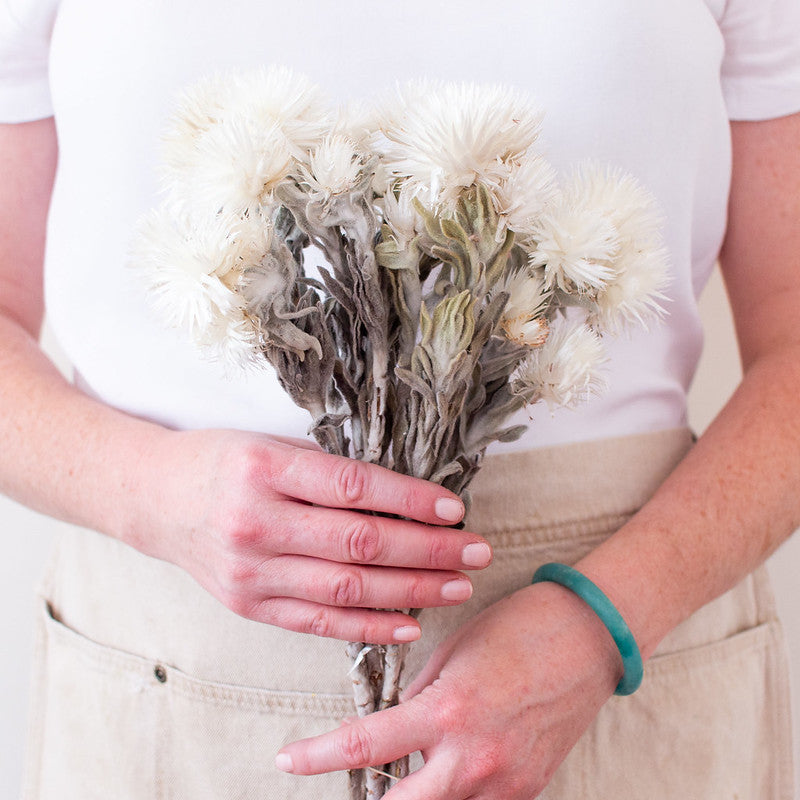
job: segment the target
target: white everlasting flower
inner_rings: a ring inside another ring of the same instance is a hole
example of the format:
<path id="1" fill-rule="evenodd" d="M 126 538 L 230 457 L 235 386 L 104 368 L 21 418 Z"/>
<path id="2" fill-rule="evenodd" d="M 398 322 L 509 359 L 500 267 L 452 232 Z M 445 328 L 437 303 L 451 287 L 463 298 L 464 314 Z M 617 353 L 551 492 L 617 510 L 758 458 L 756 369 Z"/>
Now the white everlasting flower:
<path id="1" fill-rule="evenodd" d="M 632 247 L 624 250 L 618 261 L 619 266 L 617 276 L 595 298 L 596 311 L 595 320 L 604 329 L 614 333 L 618 332 L 628 323 L 637 322 L 646 326 L 649 319 L 665 314 L 661 303 L 667 299 L 662 293 L 668 281 L 668 270 L 669 262 L 666 250 L 662 247 L 638 250 Z"/>
<path id="2" fill-rule="evenodd" d="M 381 112 L 372 103 L 359 99 L 345 101 L 338 109 L 336 119 L 331 128 L 331 133 L 344 135 L 355 141 L 362 152 L 371 150 L 381 123 Z"/>
<path id="3" fill-rule="evenodd" d="M 243 271 L 259 263 L 269 247 L 270 232 L 263 221 L 242 220 L 232 215 L 222 214 L 211 217 L 203 226 L 172 206 L 165 204 L 146 216 L 140 224 L 132 264 L 144 274 L 155 309 L 168 324 L 183 329 L 200 345 L 227 359 L 242 362 L 252 357 L 257 332 L 244 313 L 245 301 L 236 290 Z"/>
<path id="4" fill-rule="evenodd" d="M 490 187 L 497 187 L 508 175 L 511 166 L 527 153 L 538 136 L 542 115 L 524 95 L 510 87 L 470 84 L 415 82 L 401 88 L 384 114 L 381 126 L 383 138 L 375 145 L 387 161 L 394 175 L 407 178 L 426 191 L 432 203 L 454 201 L 462 190 L 480 181 Z"/>
<path id="5" fill-rule="evenodd" d="M 539 272 L 530 272 L 525 268 L 506 278 L 501 288 L 510 294 L 500 321 L 501 327 L 509 339 L 521 345 L 536 347 L 543 345 L 548 338 L 549 326 L 544 315 L 550 295 Z"/>
<path id="6" fill-rule="evenodd" d="M 408 183 L 401 183 L 399 191 L 389 190 L 380 200 L 378 205 L 384 221 L 389 225 L 400 248 L 404 248 L 417 236 L 424 232 L 424 222 L 414 206 L 414 186 Z"/>
<path id="7" fill-rule="evenodd" d="M 305 77 L 283 67 L 270 67 L 250 72 L 232 72 L 205 79 L 185 93 L 164 138 L 165 185 L 184 204 L 202 204 L 215 211 L 221 209 L 238 213 L 269 201 L 272 191 L 290 172 L 294 159 L 305 160 L 309 150 L 316 147 L 329 128 L 331 116 L 318 88 Z"/>
<path id="8" fill-rule="evenodd" d="M 187 91 L 179 98 L 177 107 L 163 136 L 163 157 L 168 170 L 183 173 L 196 159 L 195 148 L 198 140 L 203 134 L 221 121 L 224 117 L 226 101 L 229 102 L 229 88 L 222 75 L 213 75 L 202 79 Z"/>
<path id="9" fill-rule="evenodd" d="M 532 266 L 543 268 L 547 285 L 582 296 L 598 305 L 597 319 L 608 328 L 618 328 L 624 321 L 643 320 L 659 311 L 658 301 L 666 280 L 667 257 L 660 238 L 660 220 L 654 199 L 633 177 L 616 169 L 585 163 L 572 171 L 564 186 L 531 229 L 531 236 L 538 243 L 529 260 Z"/>
<path id="10" fill-rule="evenodd" d="M 533 350 L 519 366 L 514 382 L 528 392 L 532 392 L 532 401 L 544 400 L 552 410 L 557 407 L 573 407 L 604 388 L 605 382 L 598 370 L 605 361 L 604 349 L 599 336 L 582 322 L 560 319 L 552 324 L 549 336 L 542 346 Z"/>
<path id="11" fill-rule="evenodd" d="M 295 157 L 303 158 L 306 152 L 312 150 L 332 127 L 334 118 L 328 103 L 319 87 L 307 77 L 284 66 L 271 66 L 248 72 L 235 73 L 228 78 L 231 88 L 231 114 L 246 118 L 256 128 L 269 128 L 276 124 L 285 136 Z"/>
<path id="12" fill-rule="evenodd" d="M 325 137 L 310 155 L 308 166 L 300 165 L 300 174 L 312 197 L 323 200 L 332 196 L 344 194 L 352 190 L 362 176 L 366 158 L 353 138 L 340 134 L 333 134 Z"/>
<path id="13" fill-rule="evenodd" d="M 220 209 L 237 214 L 254 211 L 271 201 L 274 189 L 286 179 L 293 167 L 293 162 L 286 139 L 278 127 L 254 131 L 242 120 L 230 118 L 211 128 L 198 141 L 195 149 L 198 159 L 171 187 L 173 197 L 191 207 L 206 208 L 210 214 Z"/>
<path id="14" fill-rule="evenodd" d="M 529 230 L 530 237 L 537 243 L 530 257 L 530 266 L 543 268 L 547 285 L 569 293 L 591 293 L 602 289 L 616 274 L 614 260 L 619 251 L 620 244 L 618 232 L 611 218 L 601 209 L 585 206 L 584 198 L 567 188 L 557 195 L 538 219 L 534 221 Z"/>
<path id="15" fill-rule="evenodd" d="M 494 191 L 498 213 L 505 217 L 506 226 L 519 235 L 519 241 L 523 243 L 531 237 L 536 228 L 536 223 L 548 204 L 552 199 L 556 190 L 555 175 L 553 168 L 542 156 L 532 155 L 520 163 L 511 165 L 507 176 Z"/>

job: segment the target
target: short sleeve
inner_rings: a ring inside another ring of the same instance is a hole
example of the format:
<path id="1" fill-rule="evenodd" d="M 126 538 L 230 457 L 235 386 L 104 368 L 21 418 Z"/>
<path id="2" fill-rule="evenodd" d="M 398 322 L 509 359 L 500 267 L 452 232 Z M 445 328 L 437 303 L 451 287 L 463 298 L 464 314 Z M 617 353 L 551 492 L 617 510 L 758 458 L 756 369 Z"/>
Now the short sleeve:
<path id="1" fill-rule="evenodd" d="M 56 0 L 0 0 L 0 122 L 21 122 L 44 118 L 53 114 L 48 77 L 48 62 L 51 34 L 57 6 Z"/>
<path id="2" fill-rule="evenodd" d="M 800 0 L 727 0 L 720 26 L 725 42 L 725 53 L 722 65 L 722 87 L 730 118 L 738 120 L 756 120 L 777 117 L 800 111 Z"/>

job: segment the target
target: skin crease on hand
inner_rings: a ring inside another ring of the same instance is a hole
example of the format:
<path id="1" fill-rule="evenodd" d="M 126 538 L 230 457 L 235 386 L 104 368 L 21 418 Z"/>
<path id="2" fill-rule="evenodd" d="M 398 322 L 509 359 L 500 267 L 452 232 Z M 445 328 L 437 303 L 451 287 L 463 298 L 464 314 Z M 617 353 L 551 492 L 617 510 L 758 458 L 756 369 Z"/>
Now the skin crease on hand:
<path id="1" fill-rule="evenodd" d="M 721 258 L 744 365 L 744 377 L 737 391 L 691 452 L 638 514 L 575 566 L 607 593 L 629 624 L 646 659 L 666 634 L 700 607 L 738 583 L 800 525 L 800 422 L 795 409 L 800 391 L 800 334 L 795 313 L 800 303 L 800 114 L 768 121 L 732 123 L 733 169 L 728 228 Z M 541 792 L 557 767 L 612 692 L 621 672 L 620 658 L 602 624 L 579 599 L 560 586 L 537 583 L 490 607 L 441 645 L 407 691 L 400 706 L 354 721 L 332 732 L 283 747 L 276 760 L 277 767 L 300 775 L 382 764 L 420 749 L 426 761 L 422 769 L 392 786 L 386 800 L 530 800 Z"/>

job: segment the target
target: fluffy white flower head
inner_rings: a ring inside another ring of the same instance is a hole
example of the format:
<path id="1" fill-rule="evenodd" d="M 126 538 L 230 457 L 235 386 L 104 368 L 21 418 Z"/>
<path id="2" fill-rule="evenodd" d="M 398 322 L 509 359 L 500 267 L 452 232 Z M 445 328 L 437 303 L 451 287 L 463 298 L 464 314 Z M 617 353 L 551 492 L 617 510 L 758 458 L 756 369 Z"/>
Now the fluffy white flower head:
<path id="1" fill-rule="evenodd" d="M 604 388 L 605 382 L 598 371 L 605 360 L 603 346 L 599 336 L 582 322 L 559 319 L 552 324 L 548 338 L 542 346 L 532 350 L 519 367 L 515 382 L 526 389 L 533 391 L 533 400 L 543 399 L 552 410 L 558 407 L 573 407 Z"/>
<path id="2" fill-rule="evenodd" d="M 184 175 L 181 184 L 173 184 L 172 195 L 181 199 L 188 207 L 204 207 L 211 213 L 217 209 L 239 214 L 253 212 L 271 201 L 273 191 L 289 174 L 293 166 L 293 161 L 285 138 L 278 127 L 253 131 L 242 121 L 231 117 L 208 131 L 198 141 L 196 149 L 198 160 Z"/>
<path id="3" fill-rule="evenodd" d="M 356 142 L 348 136 L 341 134 L 333 134 L 325 137 L 319 145 L 311 154 L 308 166 L 301 165 L 300 173 L 312 196 L 324 199 L 349 192 L 355 187 L 362 175 L 365 164 L 365 155 L 360 151 Z"/>
<path id="4" fill-rule="evenodd" d="M 415 192 L 414 186 L 407 182 L 402 182 L 396 190 L 393 186 L 380 200 L 378 206 L 382 214 L 383 219 L 391 228 L 398 245 L 405 247 L 418 235 L 424 234 L 424 222 L 414 206 Z"/>
<path id="5" fill-rule="evenodd" d="M 550 293 L 546 288 L 541 273 L 522 269 L 507 277 L 502 286 L 503 291 L 510 293 L 500 321 L 501 327 L 509 339 L 521 345 L 536 347 L 543 345 L 548 338 L 549 326 L 544 315 L 546 310 Z"/>
<path id="6" fill-rule="evenodd" d="M 221 208 L 238 213 L 269 201 L 273 190 L 290 172 L 294 159 L 304 159 L 308 151 L 318 145 L 330 123 L 330 114 L 318 88 L 305 77 L 283 67 L 270 67 L 250 72 L 234 72 L 205 79 L 185 93 L 164 138 L 165 185 L 183 204 L 202 204 L 215 211 Z"/>
<path id="7" fill-rule="evenodd" d="M 530 265 L 543 268 L 547 285 L 597 303 L 596 319 L 607 328 L 616 329 L 625 321 L 643 321 L 654 313 L 659 313 L 659 302 L 666 281 L 667 259 L 659 234 L 660 220 L 654 199 L 633 177 L 618 170 L 593 164 L 583 164 L 573 170 L 561 190 L 548 205 L 529 233 L 538 244 L 531 254 Z"/>
<path id="8" fill-rule="evenodd" d="M 269 66 L 253 71 L 235 73 L 229 77 L 231 96 L 230 110 L 233 115 L 246 118 L 256 128 L 267 128 L 277 125 L 286 137 L 295 156 L 302 159 L 306 151 L 313 149 L 332 126 L 333 118 L 330 107 L 320 88 L 307 77 L 284 66 Z"/>
<path id="9" fill-rule="evenodd" d="M 542 156 L 532 155 L 520 163 L 511 165 L 507 176 L 497 187 L 494 192 L 498 212 L 505 217 L 507 227 L 519 235 L 519 239 L 522 244 L 531 238 L 539 218 L 556 192 L 555 171 Z"/>
<path id="10" fill-rule="evenodd" d="M 202 226 L 173 206 L 165 204 L 147 215 L 140 224 L 132 265 L 144 274 L 155 309 L 166 323 L 185 330 L 198 345 L 229 360 L 244 363 L 253 358 L 256 331 L 244 313 L 244 300 L 236 290 L 243 271 L 259 263 L 269 246 L 270 233 L 265 225 L 225 214 L 213 216 Z"/>
<path id="11" fill-rule="evenodd" d="M 387 105 L 382 124 L 383 139 L 375 145 L 389 163 L 393 174 L 409 179 L 427 192 L 431 202 L 450 202 L 455 200 L 462 190 L 480 181 L 495 188 L 508 174 L 511 165 L 530 149 L 539 134 L 542 115 L 523 94 L 509 87 L 488 85 L 444 83 L 440 84 L 421 81 L 403 86 Z"/>

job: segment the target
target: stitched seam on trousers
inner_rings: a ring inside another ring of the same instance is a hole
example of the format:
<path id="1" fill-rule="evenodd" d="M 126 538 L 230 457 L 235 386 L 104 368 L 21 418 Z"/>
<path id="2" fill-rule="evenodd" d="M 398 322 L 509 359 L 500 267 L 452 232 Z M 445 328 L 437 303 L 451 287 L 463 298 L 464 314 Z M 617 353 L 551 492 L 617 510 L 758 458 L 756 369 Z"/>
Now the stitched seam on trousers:
<path id="1" fill-rule="evenodd" d="M 675 667 L 685 667 L 689 672 L 699 669 L 719 669 L 720 659 L 733 659 L 766 650 L 769 646 L 775 644 L 775 632 L 780 624 L 776 622 L 767 622 L 745 631 L 733 635 L 727 638 L 690 648 L 654 657 L 645 666 L 645 682 L 657 681 L 671 676 Z"/>
<path id="2" fill-rule="evenodd" d="M 187 698 L 222 707 L 277 713 L 288 715 L 311 715 L 316 717 L 340 719 L 346 715 L 354 713 L 355 707 L 353 699 L 345 695 L 327 695 L 280 692 L 256 688 L 213 685 L 196 681 L 185 675 L 172 670 L 170 676 L 170 688 L 173 693 Z"/>
<path id="3" fill-rule="evenodd" d="M 38 617 L 35 621 L 36 626 L 32 662 L 36 670 L 31 676 L 31 686 L 29 706 L 28 731 L 24 762 L 22 793 L 23 800 L 27 798 L 33 799 L 39 796 L 44 756 L 43 749 L 43 730 L 47 712 L 47 694 L 44 690 L 48 651 L 47 632 L 44 620 Z"/>
<path id="4" fill-rule="evenodd" d="M 265 712 L 272 711 L 289 715 L 309 714 L 318 717 L 339 719 L 354 712 L 354 700 L 346 695 L 307 695 L 300 693 L 275 692 L 257 687 L 228 686 L 199 681 L 165 664 L 168 672 L 167 687 L 176 694 L 198 699 L 221 706 L 247 708 Z M 152 676 L 154 661 L 125 652 L 121 652 L 87 639 L 49 615 L 46 619 L 47 635 L 52 636 L 63 646 L 76 652 L 87 660 L 87 668 L 105 674 L 111 674 L 122 670 L 132 675 L 145 676 L 154 690 L 160 687 Z"/>
<path id="5" fill-rule="evenodd" d="M 147 674 L 151 676 L 154 662 L 146 658 L 112 648 L 89 639 L 76 632 L 53 617 L 48 615 L 50 619 L 46 619 L 47 636 L 52 637 L 62 645 L 91 658 L 93 669 L 104 672 L 110 672 L 114 669 L 122 669 L 132 674 Z"/>
<path id="6" fill-rule="evenodd" d="M 772 772 L 773 781 L 772 790 L 775 796 L 781 800 L 795 800 L 795 779 L 791 706 L 782 709 L 778 702 L 770 703 L 772 728 L 776 736 L 781 738 L 777 761 L 780 767 Z M 772 624 L 772 638 L 776 648 L 773 678 L 779 690 L 781 683 L 788 689 L 786 699 L 788 704 L 790 690 L 786 646 L 783 629 L 779 620 Z"/>
<path id="7" fill-rule="evenodd" d="M 561 542 L 578 542 L 584 539 L 593 538 L 603 534 L 611 534 L 620 528 L 632 515 L 632 513 L 612 514 L 582 519 L 579 518 L 552 523 L 528 524 L 515 526 L 493 531 L 481 531 L 490 541 L 494 549 L 507 549 L 546 544 L 557 544 Z"/>

